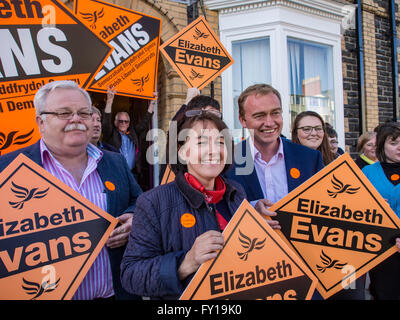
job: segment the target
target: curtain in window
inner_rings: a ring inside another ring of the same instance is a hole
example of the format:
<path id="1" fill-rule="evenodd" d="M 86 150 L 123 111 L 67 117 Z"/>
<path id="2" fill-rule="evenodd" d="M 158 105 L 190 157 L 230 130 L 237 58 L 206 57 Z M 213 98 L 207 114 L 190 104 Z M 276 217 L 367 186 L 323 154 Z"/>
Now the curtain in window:
<path id="1" fill-rule="evenodd" d="M 306 110 L 312 110 L 318 112 L 325 120 L 334 126 L 334 100 L 332 47 L 302 40 L 288 38 L 288 51 L 289 79 L 291 112 L 292 120 L 299 113 Z"/>
<path id="2" fill-rule="evenodd" d="M 234 114 L 235 128 L 241 128 L 241 127 L 238 117 L 238 103 L 237 105 L 238 98 L 242 91 L 252 84 L 259 83 L 271 83 L 270 50 L 269 38 L 258 39 L 232 42 L 232 56 L 235 62 L 233 65 L 233 93 L 235 110 Z"/>

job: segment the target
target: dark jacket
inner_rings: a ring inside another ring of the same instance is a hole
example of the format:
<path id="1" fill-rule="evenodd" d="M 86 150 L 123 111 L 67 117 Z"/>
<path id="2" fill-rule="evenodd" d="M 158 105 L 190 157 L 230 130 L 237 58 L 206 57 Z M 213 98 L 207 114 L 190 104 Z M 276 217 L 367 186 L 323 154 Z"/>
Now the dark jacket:
<path id="1" fill-rule="evenodd" d="M 307 180 L 324 167 L 322 156 L 320 152 L 301 145 L 293 143 L 285 138 L 282 138 L 284 156 L 285 162 L 287 183 L 288 187 L 288 192 L 290 192 Z M 254 163 L 253 157 L 250 148 L 250 141 L 248 139 L 235 146 L 235 162 L 233 167 L 227 174 L 228 177 L 240 183 L 246 191 L 248 202 L 265 198 L 260 184 L 258 178 Z M 296 168 L 300 174 L 299 178 L 291 175 L 290 170 Z"/>
<path id="2" fill-rule="evenodd" d="M 104 150 L 120 153 L 120 151 L 111 145 L 100 141 L 99 140 L 96 146 L 98 148 L 102 150 Z"/>
<path id="3" fill-rule="evenodd" d="M 183 282 L 179 281 L 177 271 L 185 255 L 191 248 L 196 238 L 205 232 L 211 230 L 219 230 L 214 207 L 206 203 L 203 194 L 191 187 L 187 182 L 184 176 L 180 171 L 173 182 L 160 186 L 142 194 L 138 199 L 133 219 L 132 229 L 127 247 L 121 265 L 121 281 L 124 287 L 128 292 L 153 298 L 178 299 L 190 280 L 191 276 Z M 226 191 L 224 198 L 227 203 L 231 216 L 235 213 L 245 197 L 245 193 L 242 187 L 234 181 L 225 179 Z M 189 228 L 183 227 L 180 221 L 181 216 L 186 213 L 194 215 L 196 222 L 194 226 Z"/>
<path id="4" fill-rule="evenodd" d="M 360 169 L 362 169 L 366 166 L 370 164 L 368 163 L 359 156 L 358 156 L 355 161 L 355 162 Z"/>
<path id="5" fill-rule="evenodd" d="M 139 141 L 138 137 L 141 133 L 147 131 L 149 122 L 153 114 L 148 112 L 147 111 L 142 120 L 134 126 L 132 121 L 130 121 L 130 125 L 127 134 L 131 141 L 135 144 L 136 152 L 136 159 L 135 164 L 136 172 L 139 173 L 141 172 L 141 152 L 138 151 L 139 145 Z M 105 143 L 109 144 L 114 147 L 118 150 L 120 150 L 122 143 L 122 139 L 120 134 L 118 130 L 114 125 L 114 121 L 111 113 L 104 113 L 102 119 L 102 139 Z"/>
<path id="6" fill-rule="evenodd" d="M 97 171 L 103 183 L 109 181 L 113 183 L 116 189 L 113 192 L 105 188 L 107 199 L 107 212 L 113 216 L 117 217 L 127 212 L 133 212 L 135 207 L 137 197 L 143 192 L 130 172 L 125 160 L 121 154 L 102 150 L 103 156 L 99 162 L 97 167 Z M 125 246 L 113 249 L 107 248 L 110 259 L 110 263 L 112 272 L 114 291 L 117 299 L 135 299 L 139 298 L 129 294 L 122 288 L 120 280 L 120 264 Z M 12 152 L 0 157 L 0 173 L 21 153 L 22 153 L 39 165 L 42 166 L 40 150 L 40 143 L 39 142 L 28 147 Z"/>

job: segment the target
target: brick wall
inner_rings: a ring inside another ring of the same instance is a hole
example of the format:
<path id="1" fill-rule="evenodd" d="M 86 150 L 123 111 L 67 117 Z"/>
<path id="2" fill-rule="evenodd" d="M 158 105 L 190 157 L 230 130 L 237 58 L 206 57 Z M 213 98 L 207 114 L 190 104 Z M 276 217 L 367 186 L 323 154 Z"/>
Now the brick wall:
<path id="1" fill-rule="evenodd" d="M 383 0 L 364 0 L 362 3 L 362 12 L 364 56 L 365 95 L 364 126 L 367 130 L 371 131 L 380 123 L 393 119 L 393 89 L 391 39 L 389 1 Z M 360 128 L 360 119 L 359 114 L 360 110 L 359 83 L 357 51 L 357 30 L 348 30 L 343 34 L 342 45 L 344 104 L 346 149 L 354 155 Z M 396 19 L 398 24 L 400 16 L 398 9 L 399 0 L 396 3 Z M 348 1 L 351 3 L 356 3 L 356 1 Z"/>
<path id="2" fill-rule="evenodd" d="M 393 119 L 393 89 L 392 66 L 392 56 L 391 47 L 392 43 L 390 27 L 390 20 L 384 17 L 375 16 L 376 42 L 376 58 L 377 72 L 378 94 L 379 123 L 385 122 Z"/>
<path id="3" fill-rule="evenodd" d="M 187 5 L 167 0 L 113 0 L 115 1 L 107 1 L 139 12 L 157 17 L 161 19 L 161 44 L 166 41 L 186 26 L 187 26 Z M 160 129 L 167 130 L 169 125 L 169 121 L 184 102 L 186 97 L 187 86 L 179 76 L 172 68 L 168 61 L 160 54 L 158 74 L 159 110 L 159 121 L 158 125 Z M 216 34 L 218 34 L 218 13 L 205 8 L 207 20 L 210 25 Z M 221 102 L 221 80 L 219 76 L 214 82 L 214 97 Z M 117 97 L 120 104 L 125 106 L 130 101 L 125 97 Z M 73 0 L 62 0 L 68 7 L 72 8 L 73 4 Z M 210 94 L 210 84 L 201 91 L 202 94 Z M 199 14 L 202 14 L 200 7 Z"/>
<path id="4" fill-rule="evenodd" d="M 359 92 L 358 69 L 358 60 L 356 48 L 357 48 L 357 34 L 355 30 L 347 30 L 344 34 L 342 40 L 342 58 L 343 74 L 344 104 L 345 130 L 346 151 L 351 152 L 349 151 L 354 150 L 357 144 L 359 128 Z"/>
<path id="5" fill-rule="evenodd" d="M 163 130 L 167 130 L 171 119 L 186 99 L 187 86 L 164 57 L 160 53 L 159 76 L 158 86 L 159 96 L 159 128 Z M 166 41 L 182 29 L 187 26 L 187 12 L 186 5 L 166 0 L 141 0 L 137 1 L 131 0 L 118 0 L 115 2 L 125 1 L 135 3 L 132 9 L 162 18 L 161 33 L 161 43 Z M 207 21 L 218 35 L 218 16 L 217 12 L 206 10 Z M 217 100 L 221 100 L 221 81 L 220 77 L 215 80 L 214 85 L 215 89 L 214 93 Z M 210 94 L 210 85 L 202 90 L 201 94 Z M 203 13 L 199 8 L 199 14 Z"/>

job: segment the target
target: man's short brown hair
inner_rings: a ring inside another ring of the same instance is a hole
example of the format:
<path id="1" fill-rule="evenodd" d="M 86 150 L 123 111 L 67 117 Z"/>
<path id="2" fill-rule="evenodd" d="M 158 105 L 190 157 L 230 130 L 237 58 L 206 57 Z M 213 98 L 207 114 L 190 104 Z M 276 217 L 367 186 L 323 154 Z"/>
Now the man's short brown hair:
<path id="1" fill-rule="evenodd" d="M 253 95 L 260 95 L 262 96 L 267 95 L 271 93 L 275 94 L 278 98 L 280 102 L 280 103 L 282 107 L 282 103 L 280 94 L 275 88 L 268 84 L 257 84 L 250 86 L 242 92 L 238 99 L 239 110 L 239 114 L 241 118 L 244 118 L 245 113 L 244 106 L 246 100 L 248 96 Z"/>

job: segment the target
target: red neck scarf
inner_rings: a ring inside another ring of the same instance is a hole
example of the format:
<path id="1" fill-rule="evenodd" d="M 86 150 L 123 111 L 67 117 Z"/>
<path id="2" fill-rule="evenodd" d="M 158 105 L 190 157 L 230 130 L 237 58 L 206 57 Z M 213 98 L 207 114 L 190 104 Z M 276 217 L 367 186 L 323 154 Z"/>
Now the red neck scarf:
<path id="1" fill-rule="evenodd" d="M 189 173 L 185 173 L 185 177 L 188 183 L 195 189 L 201 192 L 205 197 L 206 202 L 209 203 L 215 204 L 219 202 L 222 198 L 226 190 L 226 187 L 224 182 L 221 177 L 218 176 L 215 180 L 215 190 L 206 190 L 204 186 L 192 175 Z"/>
<path id="2" fill-rule="evenodd" d="M 192 175 L 188 173 L 185 173 L 185 177 L 187 182 L 195 189 L 202 193 L 205 197 L 206 202 L 209 204 L 216 204 L 221 201 L 226 190 L 226 186 L 222 178 L 219 175 L 215 180 L 215 190 L 206 190 L 204 186 Z M 225 228 L 228 223 L 224 217 L 216 210 L 216 215 L 221 231 Z"/>

